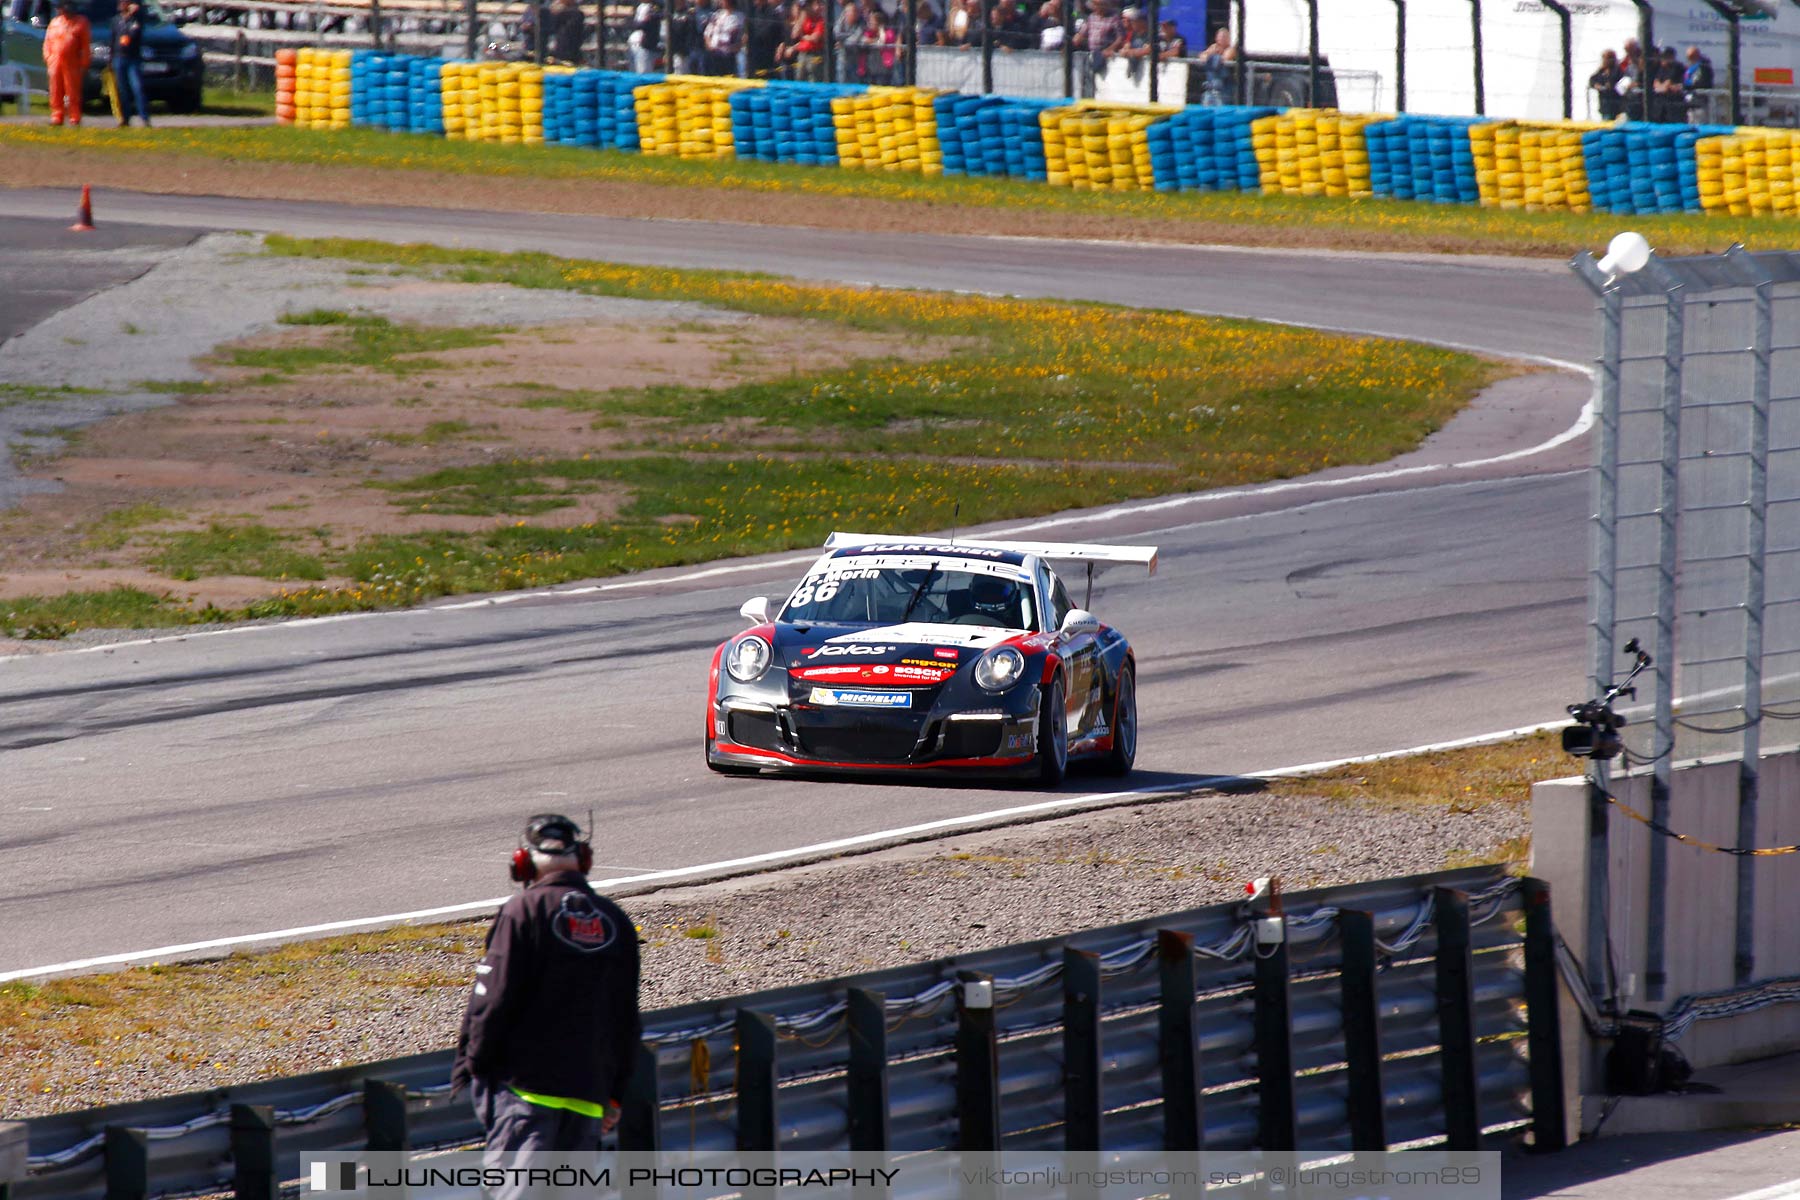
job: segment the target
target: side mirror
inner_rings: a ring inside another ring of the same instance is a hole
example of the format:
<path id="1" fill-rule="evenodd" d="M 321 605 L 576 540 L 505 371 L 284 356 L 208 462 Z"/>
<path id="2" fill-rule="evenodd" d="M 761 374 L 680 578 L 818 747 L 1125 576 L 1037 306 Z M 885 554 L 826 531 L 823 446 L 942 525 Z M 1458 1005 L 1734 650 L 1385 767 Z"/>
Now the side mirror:
<path id="1" fill-rule="evenodd" d="M 769 621 L 769 602 L 767 597 L 758 595 L 749 599 L 740 607 L 740 614 L 754 624 L 761 624 Z"/>
<path id="2" fill-rule="evenodd" d="M 1066 635 L 1089 634 L 1099 632 L 1102 623 L 1089 611 L 1073 607 L 1066 615 L 1061 627 L 1061 632 Z"/>

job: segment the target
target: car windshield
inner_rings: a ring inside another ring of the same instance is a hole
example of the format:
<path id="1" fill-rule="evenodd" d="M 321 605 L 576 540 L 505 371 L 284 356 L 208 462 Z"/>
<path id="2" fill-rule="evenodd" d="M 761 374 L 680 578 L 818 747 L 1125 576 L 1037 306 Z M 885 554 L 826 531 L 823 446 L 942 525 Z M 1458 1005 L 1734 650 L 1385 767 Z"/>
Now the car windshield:
<path id="1" fill-rule="evenodd" d="M 831 559 L 806 577 L 790 597 L 779 618 L 786 621 L 847 624 L 942 623 L 1025 630 L 1031 628 L 1032 610 L 1027 579 L 1014 568 L 1001 564 L 909 557 L 905 559 Z"/>

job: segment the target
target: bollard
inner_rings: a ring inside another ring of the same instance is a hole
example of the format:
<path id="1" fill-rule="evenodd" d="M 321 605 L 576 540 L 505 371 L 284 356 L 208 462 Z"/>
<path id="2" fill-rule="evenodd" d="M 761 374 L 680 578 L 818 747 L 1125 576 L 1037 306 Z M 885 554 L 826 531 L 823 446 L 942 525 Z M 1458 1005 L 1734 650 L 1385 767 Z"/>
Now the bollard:
<path id="1" fill-rule="evenodd" d="M 402 1151 L 410 1149 L 407 1102 L 407 1089 L 403 1084 L 370 1078 L 364 1080 L 363 1114 L 367 1149 L 374 1151 Z"/>
<path id="2" fill-rule="evenodd" d="M 1064 1151 L 1098 1151 L 1101 1146 L 1103 1103 L 1102 1099 L 1101 1000 L 1101 965 L 1098 954 L 1065 946 L 1063 973 L 1064 995 L 1063 1024 L 1064 1087 L 1065 1091 Z"/>
<path id="3" fill-rule="evenodd" d="M 273 1106 L 235 1104 L 230 1107 L 229 1124 L 235 1200 L 279 1200 L 281 1182 L 275 1167 L 275 1123 Z"/>
<path id="4" fill-rule="evenodd" d="M 1165 1150 L 1192 1152 L 1203 1149 L 1203 1087 L 1192 934 L 1166 929 L 1157 933 L 1160 984 L 1159 1027 L 1159 1053 L 1163 1092 L 1163 1128 Z"/>
<path id="5" fill-rule="evenodd" d="M 956 1088 L 959 1131 L 958 1149 L 967 1152 L 999 1152 L 1000 1134 L 997 1038 L 992 975 L 962 970 L 958 974 L 957 1009 L 958 1025 L 955 1037 Z"/>
<path id="6" fill-rule="evenodd" d="M 1352 1148 L 1358 1151 L 1383 1151 L 1387 1146 L 1379 1000 L 1377 980 L 1378 961 L 1373 913 L 1343 909 L 1338 918 L 1342 949 L 1340 978 L 1343 1031 L 1346 1056 L 1347 1112 Z"/>
<path id="7" fill-rule="evenodd" d="M 147 1136 L 143 1130 L 114 1125 L 105 1127 L 103 1153 L 105 1180 L 105 1200 L 145 1200 L 149 1192 L 149 1161 Z"/>
<path id="8" fill-rule="evenodd" d="M 854 1152 L 886 1152 L 889 1148 L 890 1132 L 886 1010 L 884 994 L 863 989 L 851 989 L 848 993 L 847 1019 L 849 1050 L 846 1078 L 850 1149 Z"/>
<path id="9" fill-rule="evenodd" d="M 774 1020 L 769 1014 L 739 1009 L 736 1018 L 738 1050 L 736 1076 L 737 1106 L 737 1148 L 741 1151 L 774 1152 L 779 1142 L 779 1119 L 777 1101 L 777 1035 Z"/>
<path id="10" fill-rule="evenodd" d="M 22 1122 L 0 1122 L 0 1200 L 12 1200 L 19 1185 L 24 1182 L 27 1172 L 28 1142 L 28 1126 Z"/>
<path id="11" fill-rule="evenodd" d="M 1435 967 L 1443 1098 L 1448 1150 L 1481 1150 L 1481 1127 L 1476 1042 L 1470 915 L 1467 895 L 1453 888 L 1435 888 L 1434 922 L 1437 941 Z"/>

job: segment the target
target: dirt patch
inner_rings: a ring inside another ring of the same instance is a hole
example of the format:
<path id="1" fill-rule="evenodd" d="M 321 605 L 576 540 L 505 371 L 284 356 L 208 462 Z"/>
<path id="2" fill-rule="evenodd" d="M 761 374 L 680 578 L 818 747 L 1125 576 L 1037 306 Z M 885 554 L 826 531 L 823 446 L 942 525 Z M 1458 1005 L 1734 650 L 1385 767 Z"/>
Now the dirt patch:
<path id="1" fill-rule="evenodd" d="M 233 363 L 249 352 L 285 353 L 323 346 L 342 332 L 335 326 L 286 328 L 220 348 L 208 367 L 209 382 L 168 406 L 109 419 L 77 432 L 66 452 L 24 464 L 27 477 L 58 483 L 60 491 L 32 496 L 0 516 L 0 598 L 133 586 L 181 597 L 195 605 L 241 606 L 295 584 L 293 580 L 199 572 L 190 580 L 157 559 L 171 536 L 223 527 L 264 526 L 287 551 L 308 557 L 343 550 L 368 537 L 437 531 L 476 532 L 514 523 L 561 528 L 607 521 L 631 498 L 623 487 L 544 482 L 552 494 L 544 511 L 495 515 L 434 512 L 409 496 L 373 485 L 451 468 L 640 453 L 654 428 L 646 419 L 608 414 L 608 392 L 664 385 L 719 388 L 884 358 L 926 359 L 946 349 L 915 339 L 810 322 L 721 312 L 714 319 L 648 323 L 576 323 L 493 333 L 490 344 L 398 356 L 387 364 L 322 369 L 284 376 Z M 753 424 L 723 421 L 700 432 L 755 441 Z M 468 286 L 421 281 L 402 288 L 444 289 Z"/>
<path id="2" fill-rule="evenodd" d="M 1361 231 L 1325 223 L 1296 221 L 1264 225 L 1135 217 L 1108 212 L 1085 213 L 1014 207 L 990 207 L 797 193 L 635 183 L 610 180 L 533 178 L 526 188 L 514 177 L 258 162 L 230 162 L 199 155 L 133 153 L 126 157 L 101 152 L 8 144 L 6 187 L 78 187 L 84 183 L 148 193 L 262 199 L 325 197 L 342 204 L 392 205 L 398 195 L 409 205 L 426 208 L 657 218 L 886 233 L 956 234 L 970 236 L 1020 236 L 1363 251 L 1469 252 L 1467 237 L 1413 230 Z M 1566 245 L 1507 248 L 1514 253 L 1567 254 Z"/>

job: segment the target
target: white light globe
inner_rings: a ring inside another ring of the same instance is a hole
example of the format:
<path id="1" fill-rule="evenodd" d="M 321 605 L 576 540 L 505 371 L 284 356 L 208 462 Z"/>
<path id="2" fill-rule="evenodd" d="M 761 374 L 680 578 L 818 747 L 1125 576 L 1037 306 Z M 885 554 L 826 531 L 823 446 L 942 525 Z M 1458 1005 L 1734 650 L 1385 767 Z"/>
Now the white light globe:
<path id="1" fill-rule="evenodd" d="M 1646 266 L 1651 256 L 1651 246 L 1641 234 L 1628 231 L 1615 236 L 1609 244 L 1607 253 L 1597 264 L 1600 271 L 1610 277 L 1637 272 Z"/>

